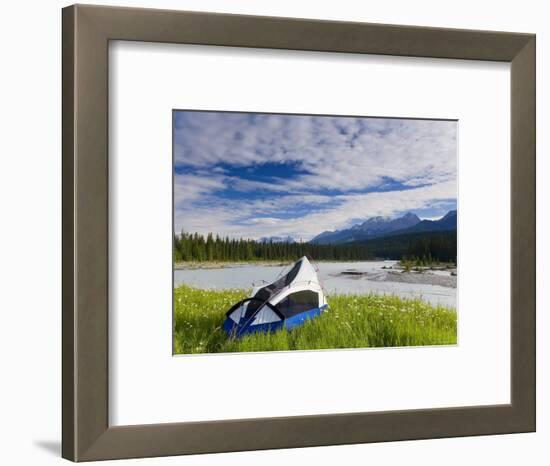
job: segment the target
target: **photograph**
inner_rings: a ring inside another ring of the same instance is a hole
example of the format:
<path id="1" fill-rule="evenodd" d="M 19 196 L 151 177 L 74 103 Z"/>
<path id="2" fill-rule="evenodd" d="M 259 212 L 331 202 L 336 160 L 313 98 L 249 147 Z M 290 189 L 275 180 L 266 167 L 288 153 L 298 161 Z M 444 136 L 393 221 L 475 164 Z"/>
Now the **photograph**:
<path id="1" fill-rule="evenodd" d="M 457 175 L 457 120 L 387 117 L 260 113 L 177 109 L 172 111 L 173 183 L 173 353 L 180 355 L 207 353 L 411 347 L 457 345 L 457 228 L 458 206 Z"/>

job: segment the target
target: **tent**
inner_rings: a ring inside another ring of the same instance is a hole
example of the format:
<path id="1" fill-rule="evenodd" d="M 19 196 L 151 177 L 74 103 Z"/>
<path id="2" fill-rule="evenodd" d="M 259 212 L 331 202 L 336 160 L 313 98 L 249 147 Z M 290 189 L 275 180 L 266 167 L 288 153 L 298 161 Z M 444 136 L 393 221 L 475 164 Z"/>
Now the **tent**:
<path id="1" fill-rule="evenodd" d="M 260 332 L 271 332 L 283 328 L 291 329 L 301 325 L 307 320 L 319 316 L 328 307 L 323 289 L 316 271 L 308 259 L 304 256 L 293 264 L 288 272 L 284 274 L 271 284 L 253 288 L 251 296 L 233 305 L 226 314 L 226 318 L 223 327 L 228 336 L 239 337 L 246 334 Z"/>

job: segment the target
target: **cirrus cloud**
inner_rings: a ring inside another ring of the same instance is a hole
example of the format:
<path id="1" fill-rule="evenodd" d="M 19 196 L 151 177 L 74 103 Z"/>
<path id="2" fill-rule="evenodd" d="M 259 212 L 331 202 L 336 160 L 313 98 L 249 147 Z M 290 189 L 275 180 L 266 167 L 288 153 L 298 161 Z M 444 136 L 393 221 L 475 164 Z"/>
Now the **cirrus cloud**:
<path id="1" fill-rule="evenodd" d="M 214 112 L 178 111 L 174 113 L 175 211 L 175 228 L 190 231 L 211 232 L 232 236 L 258 237 L 288 235 L 306 240 L 324 230 L 346 227 L 358 220 L 377 215 L 394 216 L 406 211 L 424 212 L 425 216 L 435 217 L 456 206 L 456 177 L 457 121 L 257 114 Z"/>

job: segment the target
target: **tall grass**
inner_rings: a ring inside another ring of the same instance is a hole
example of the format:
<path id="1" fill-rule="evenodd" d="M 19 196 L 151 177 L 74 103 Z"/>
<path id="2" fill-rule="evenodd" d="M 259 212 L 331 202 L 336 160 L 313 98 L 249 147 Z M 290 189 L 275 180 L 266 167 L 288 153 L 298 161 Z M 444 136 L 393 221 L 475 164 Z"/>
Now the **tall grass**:
<path id="1" fill-rule="evenodd" d="M 329 310 L 318 317 L 291 331 L 281 330 L 273 333 L 248 335 L 238 339 L 229 339 L 221 328 L 227 310 L 236 302 L 248 296 L 246 290 L 203 290 L 182 286 L 174 290 L 174 350 L 175 354 L 299 350 L 347 348 L 439 345 L 457 344 L 457 311 L 443 307 L 430 305 L 418 299 L 403 299 L 395 296 L 342 294 L 329 296 Z"/>

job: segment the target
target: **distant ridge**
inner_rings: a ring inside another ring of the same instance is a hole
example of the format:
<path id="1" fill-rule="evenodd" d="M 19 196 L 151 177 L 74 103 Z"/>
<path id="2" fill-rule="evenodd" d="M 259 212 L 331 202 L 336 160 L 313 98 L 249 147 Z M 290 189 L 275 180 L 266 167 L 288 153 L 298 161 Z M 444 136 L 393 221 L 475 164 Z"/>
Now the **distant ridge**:
<path id="1" fill-rule="evenodd" d="M 412 227 L 421 222 L 418 216 L 410 212 L 401 217 L 393 219 L 379 216 L 371 218 L 360 224 L 354 226 L 349 229 L 332 231 L 326 231 L 313 238 L 310 242 L 314 244 L 338 244 L 363 240 L 384 236 L 390 233 L 400 230 Z"/>
<path id="2" fill-rule="evenodd" d="M 296 242 L 294 238 L 290 236 L 272 236 L 270 237 L 263 237 L 258 240 L 258 242 L 263 243 L 294 243 Z"/>
<path id="3" fill-rule="evenodd" d="M 436 220 L 422 220 L 416 215 L 410 212 L 401 217 L 393 219 L 382 217 L 373 217 L 360 224 L 355 225 L 348 229 L 332 231 L 326 231 L 313 238 L 309 243 L 318 244 L 340 244 L 398 235 L 403 234 L 429 232 L 452 231 L 457 229 L 457 210 L 452 210 L 440 219 Z"/>
<path id="4" fill-rule="evenodd" d="M 457 230 L 457 210 L 453 210 L 448 212 L 445 216 L 438 220 L 423 220 L 417 224 L 411 227 L 406 229 L 399 232 L 399 234 L 430 232 L 448 231 Z"/>

